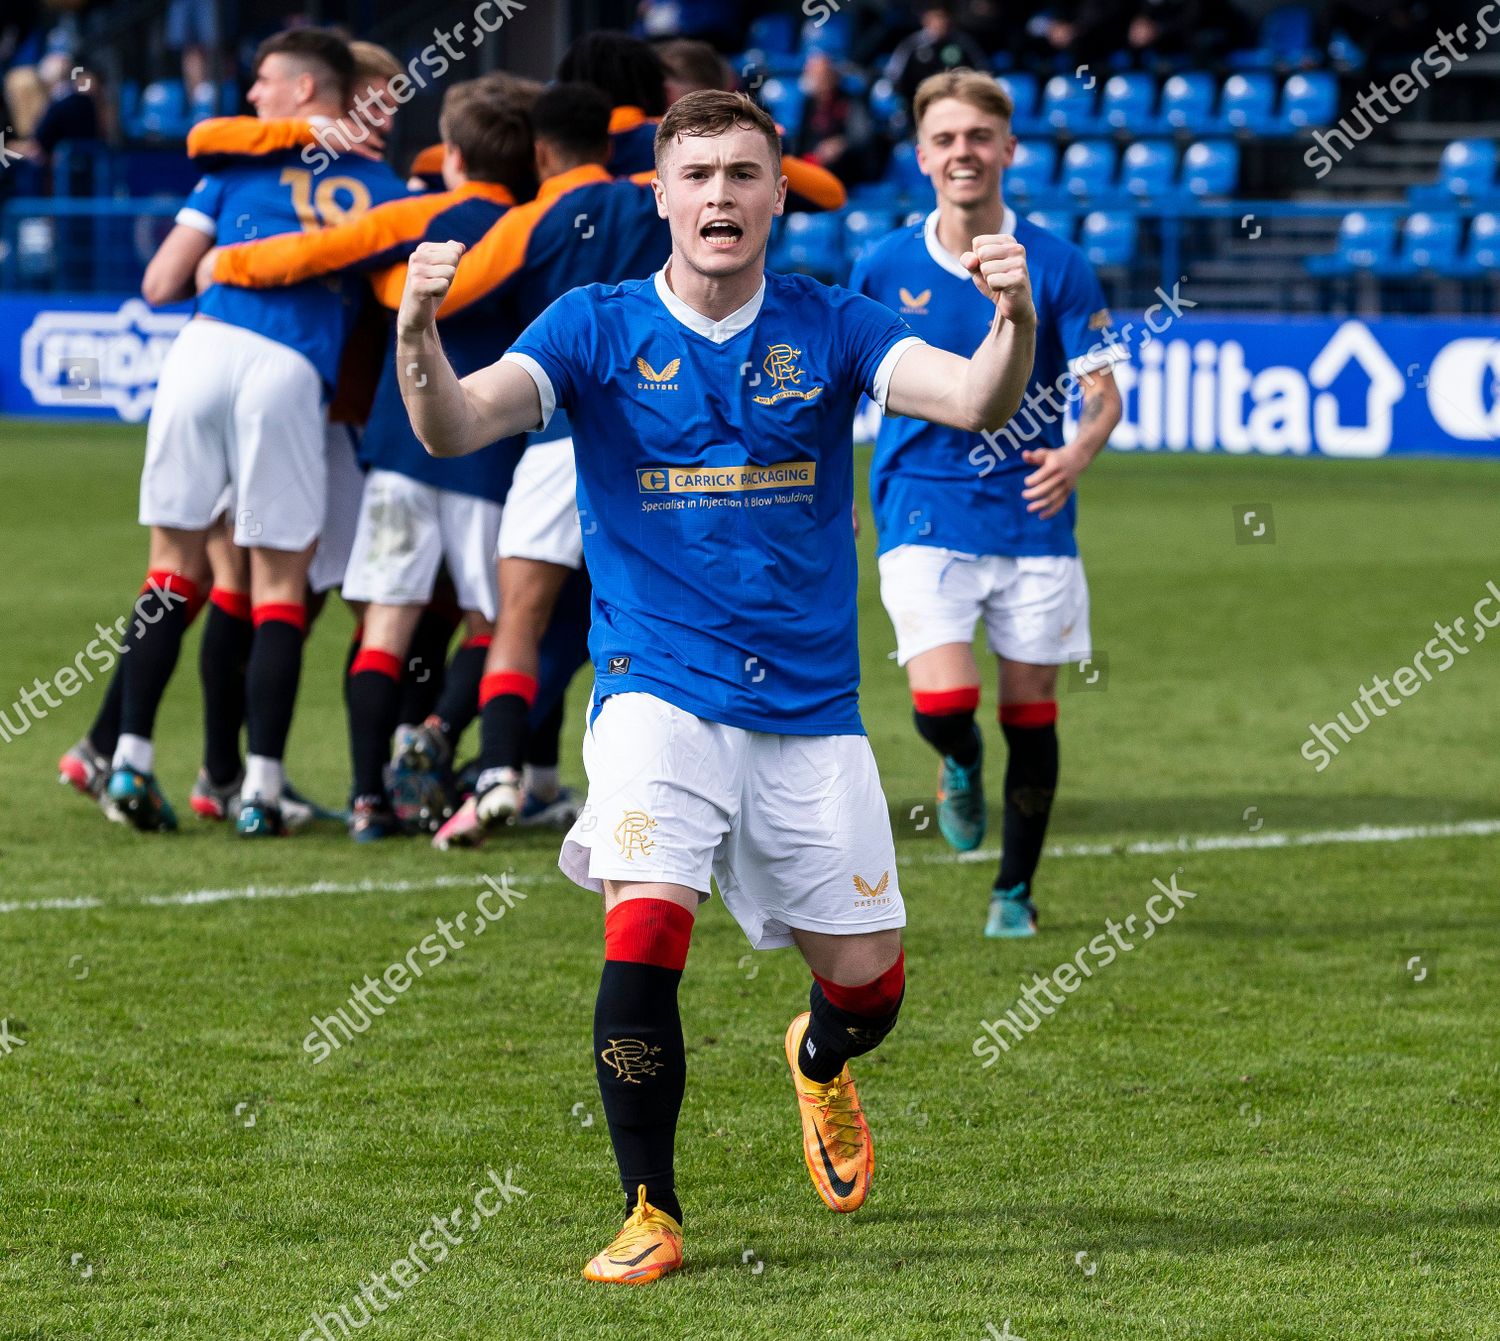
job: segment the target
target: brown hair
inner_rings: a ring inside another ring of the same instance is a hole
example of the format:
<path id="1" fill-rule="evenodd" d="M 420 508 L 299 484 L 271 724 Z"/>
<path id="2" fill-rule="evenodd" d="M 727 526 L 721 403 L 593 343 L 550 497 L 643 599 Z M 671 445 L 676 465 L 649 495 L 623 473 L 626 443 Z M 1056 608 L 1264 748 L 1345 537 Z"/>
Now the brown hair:
<path id="1" fill-rule="evenodd" d="M 966 103 L 984 112 L 1008 122 L 1012 120 L 1014 113 L 1014 101 L 1008 91 L 992 76 L 962 66 L 924 78 L 917 87 L 912 104 L 913 121 L 919 131 L 925 113 L 936 101 L 952 98 Z"/>
<path id="2" fill-rule="evenodd" d="M 734 128 L 760 131 L 765 137 L 769 146 L 773 168 L 779 171 L 782 150 L 780 134 L 774 121 L 767 112 L 742 93 L 716 90 L 700 90 L 685 95 L 670 107 L 659 123 L 654 142 L 655 159 L 659 168 L 668 150 L 683 136 L 718 136 Z"/>
<path id="3" fill-rule="evenodd" d="M 314 78 L 324 95 L 343 104 L 347 102 L 355 72 L 354 58 L 345 40 L 331 29 L 309 28 L 283 30 L 262 42 L 255 55 L 253 69 L 257 72 L 264 59 L 275 54 L 283 54 L 303 65 Z"/>
<path id="4" fill-rule="evenodd" d="M 463 156 L 465 172 L 473 180 L 502 184 L 513 191 L 524 190 L 533 173 L 533 141 L 530 123 L 524 107 L 488 81 L 469 80 L 451 86 L 444 97 L 439 121 L 443 141 L 456 147 Z"/>
<path id="5" fill-rule="evenodd" d="M 403 68 L 396 58 L 388 49 L 375 43 L 356 39 L 348 44 L 354 63 L 354 79 L 356 83 L 372 83 L 378 80 L 388 81 L 397 75 L 403 73 Z"/>

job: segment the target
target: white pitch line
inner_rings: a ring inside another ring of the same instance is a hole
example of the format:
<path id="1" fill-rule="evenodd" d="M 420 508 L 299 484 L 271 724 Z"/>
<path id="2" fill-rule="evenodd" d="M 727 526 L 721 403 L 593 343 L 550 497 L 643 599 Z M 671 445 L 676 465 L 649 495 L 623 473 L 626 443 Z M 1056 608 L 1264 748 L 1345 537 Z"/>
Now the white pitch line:
<path id="1" fill-rule="evenodd" d="M 1096 844 L 1055 845 L 1047 849 L 1045 855 L 1056 858 L 1193 853 L 1240 850 L 1306 847 L 1341 844 L 1390 843 L 1449 837 L 1482 837 L 1500 834 L 1500 818 L 1431 825 L 1391 826 L 1363 825 L 1353 829 L 1304 832 L 1212 835 L 1163 840 L 1142 840 L 1124 844 Z M 961 863 L 997 861 L 1001 855 L 1000 848 L 960 853 L 934 853 L 922 858 L 928 863 Z"/>
<path id="2" fill-rule="evenodd" d="M 1500 818 L 1434 825 L 1374 826 L 1309 832 L 1212 835 L 1165 840 L 1142 840 L 1124 844 L 1097 844 L 1056 845 L 1046 851 L 1053 858 L 1176 854 L 1240 850 L 1292 848 L 1355 843 L 1390 843 L 1449 837 L 1486 837 L 1500 834 Z M 86 896 L 0 903 L 0 915 L 32 911 L 81 910 L 138 906 L 192 906 L 231 901 L 292 898 L 332 894 L 401 893 L 474 886 L 480 875 L 448 875 L 406 880 L 321 881 L 300 885 L 252 885 L 151 895 L 118 904 Z M 1000 849 L 983 849 L 972 852 L 928 854 L 921 859 L 927 863 L 972 863 L 998 860 Z M 535 884 L 562 883 L 561 875 L 552 871 L 519 877 Z"/>

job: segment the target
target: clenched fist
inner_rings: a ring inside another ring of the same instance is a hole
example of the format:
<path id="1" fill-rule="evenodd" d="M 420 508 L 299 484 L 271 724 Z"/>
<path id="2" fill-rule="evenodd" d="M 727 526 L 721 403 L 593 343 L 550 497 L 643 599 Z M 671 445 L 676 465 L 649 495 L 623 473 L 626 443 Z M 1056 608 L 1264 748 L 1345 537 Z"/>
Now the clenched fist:
<path id="1" fill-rule="evenodd" d="M 985 296 L 995 302 L 1006 320 L 1024 322 L 1035 318 L 1024 248 L 1010 235 L 983 235 L 973 239 L 972 249 L 964 253 L 961 261 Z"/>
<path id="2" fill-rule="evenodd" d="M 436 242 L 422 242 L 412 254 L 407 264 L 407 278 L 397 318 L 398 328 L 409 333 L 428 329 L 435 320 L 437 310 L 448 293 L 460 259 L 466 249 L 464 244 L 456 241 Z"/>

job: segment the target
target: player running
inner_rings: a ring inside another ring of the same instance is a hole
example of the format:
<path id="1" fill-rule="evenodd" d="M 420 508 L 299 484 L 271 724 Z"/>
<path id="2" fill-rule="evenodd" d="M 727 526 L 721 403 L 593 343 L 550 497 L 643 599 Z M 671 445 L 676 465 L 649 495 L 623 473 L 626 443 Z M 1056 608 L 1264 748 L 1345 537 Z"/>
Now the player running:
<path id="1" fill-rule="evenodd" d="M 583 1269 L 591 1281 L 646 1282 L 682 1265 L 682 1218 L 673 1178 L 675 1130 L 686 1078 L 677 994 L 696 910 L 716 878 L 726 905 L 757 949 L 797 944 L 813 974 L 809 1010 L 793 1019 L 785 1038 L 809 1171 L 825 1205 L 848 1212 L 864 1203 L 873 1169 L 873 1146 L 847 1061 L 876 1047 L 894 1026 L 904 990 L 903 909 L 888 814 L 857 708 L 856 558 L 852 533 L 852 419 L 862 393 L 890 411 L 977 432 L 1011 416 L 1030 372 L 1035 321 L 1022 246 L 1006 236 L 977 236 L 962 262 L 992 301 L 993 322 L 969 360 L 922 343 L 901 320 L 860 295 L 764 270 L 767 238 L 787 192 L 774 123 L 743 95 L 701 91 L 677 101 L 658 126 L 656 200 L 673 236 L 670 262 L 650 279 L 575 289 L 551 305 L 499 362 L 460 381 L 445 358 L 433 316 L 460 267 L 461 245 L 426 245 L 413 255 L 398 321 L 398 356 L 422 367 L 426 386 L 402 385 L 414 429 L 434 455 L 461 455 L 568 410 L 577 451 L 579 504 L 594 522 L 583 539 L 595 588 L 591 640 L 597 698 L 585 744 L 590 799 L 565 841 L 559 863 L 575 882 L 605 895 L 605 960 L 594 1020 L 594 1061 L 629 1214 L 621 1234 Z"/>
<path id="2" fill-rule="evenodd" d="M 1041 854 L 1058 774 L 1056 667 L 1089 656 L 1089 592 L 1074 536 L 1076 481 L 1106 443 L 1122 409 L 1110 366 L 1125 353 L 1110 341 L 1110 319 L 1098 281 L 1079 249 L 1018 217 L 1001 197 L 1001 176 L 1014 155 L 1011 97 L 994 79 L 957 69 L 922 81 L 913 103 L 919 162 L 934 186 L 938 206 L 922 223 L 902 229 L 875 247 L 855 268 L 850 286 L 900 312 L 934 347 L 967 350 L 990 322 L 990 305 L 974 292 L 962 254 L 976 234 L 1011 234 L 1026 248 L 1037 308 L 1036 361 L 1025 414 L 997 438 L 895 417 L 882 423 L 872 464 L 871 495 L 879 538 L 881 596 L 897 633 L 897 662 L 907 668 L 918 732 L 940 755 L 938 826 L 953 848 L 966 852 L 979 846 L 986 828 L 982 739 L 975 722 L 981 683 L 971 644 L 980 617 L 999 664 L 999 720 L 1009 751 L 1004 787 L 1003 853 L 991 896 L 986 936 L 1019 938 L 1036 932 L 1032 880 Z M 1078 427 L 1066 443 L 1060 410 L 1073 384 L 1083 387 Z M 1049 420 L 1043 406 L 1056 393 L 1058 409 Z"/>
<path id="3" fill-rule="evenodd" d="M 324 392 L 333 382 L 353 311 L 341 286 L 318 283 L 262 294 L 215 285 L 199 298 L 198 311 L 167 354 L 149 421 L 139 520 L 152 529 L 149 577 L 163 594 L 160 617 L 145 625 L 123 661 L 121 727 L 108 794 L 138 829 L 175 829 L 175 819 L 154 778 L 153 720 L 179 655 L 186 619 L 208 574 L 205 543 L 228 486 L 235 543 L 249 549 L 253 633 L 245 671 L 248 754 L 236 830 L 245 837 L 282 832 L 283 756 L 300 677 L 308 568 L 327 510 Z M 196 267 L 214 243 L 316 228 L 327 222 L 356 217 L 373 203 L 405 195 L 404 186 L 385 165 L 355 156 L 314 171 L 292 153 L 210 174 L 198 184 L 148 269 L 142 290 L 151 302 L 168 301 L 191 294 Z M 250 100 L 264 116 L 339 116 L 354 69 L 343 39 L 317 28 L 282 32 L 261 45 Z"/>

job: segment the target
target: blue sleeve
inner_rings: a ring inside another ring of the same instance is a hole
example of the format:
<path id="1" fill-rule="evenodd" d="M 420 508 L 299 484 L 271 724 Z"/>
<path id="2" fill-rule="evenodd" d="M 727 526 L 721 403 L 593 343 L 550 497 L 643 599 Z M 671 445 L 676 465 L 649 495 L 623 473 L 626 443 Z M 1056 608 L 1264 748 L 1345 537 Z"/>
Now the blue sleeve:
<path id="1" fill-rule="evenodd" d="M 225 191 L 224 179 L 216 174 L 209 174 L 200 178 L 176 216 L 175 222 L 193 227 L 210 236 L 216 236 L 218 219 L 222 210 Z"/>
<path id="2" fill-rule="evenodd" d="M 840 312 L 840 328 L 837 334 L 837 344 L 847 355 L 849 372 L 855 386 L 877 400 L 874 384 L 877 371 L 891 348 L 903 339 L 916 338 L 906 322 L 877 301 L 862 294 L 846 293 Z"/>
<path id="3" fill-rule="evenodd" d="M 868 253 L 857 261 L 851 273 L 848 286 L 851 291 L 868 296 L 873 296 L 870 291 L 870 256 Z"/>
<path id="4" fill-rule="evenodd" d="M 1070 364 L 1089 355 L 1089 366 L 1099 367 L 1112 360 L 1108 354 L 1112 323 L 1102 288 L 1092 268 L 1082 254 L 1075 250 L 1068 253 L 1067 262 L 1060 273 L 1051 315 L 1060 341 L 1063 357 Z"/>
<path id="5" fill-rule="evenodd" d="M 555 300 L 524 330 L 508 352 L 529 359 L 539 366 L 551 383 L 556 407 L 563 410 L 575 402 L 587 355 L 582 346 L 582 336 L 593 328 L 584 288 L 572 290 Z"/>

